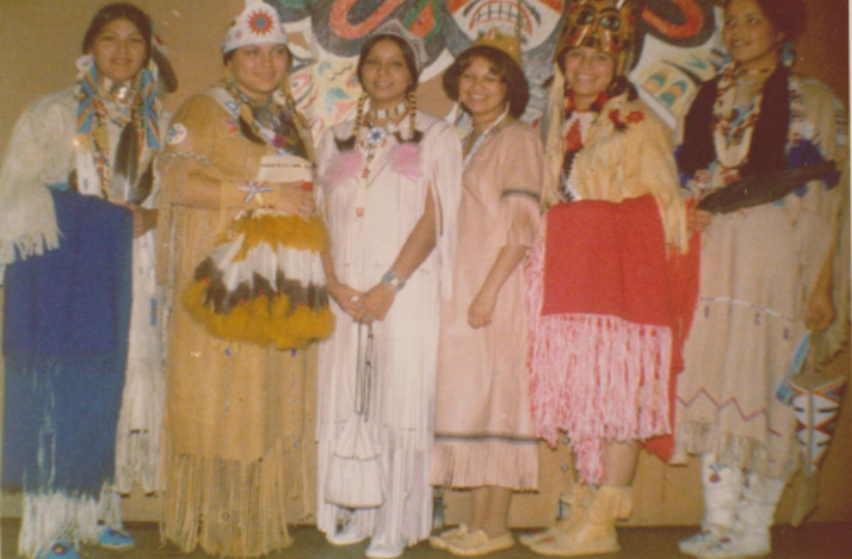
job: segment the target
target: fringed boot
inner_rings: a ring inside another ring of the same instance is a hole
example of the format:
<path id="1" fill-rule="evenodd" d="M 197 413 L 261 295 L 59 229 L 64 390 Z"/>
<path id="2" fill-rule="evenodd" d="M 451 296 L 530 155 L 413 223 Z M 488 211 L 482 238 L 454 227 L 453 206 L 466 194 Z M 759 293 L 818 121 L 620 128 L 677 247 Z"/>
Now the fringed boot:
<path id="1" fill-rule="evenodd" d="M 742 496 L 737 506 L 737 521 L 732 529 L 723 534 L 702 550 L 698 557 L 702 559 L 741 559 L 768 555 L 771 551 L 770 529 L 773 523 L 775 511 L 786 484 L 783 480 L 773 479 L 748 471 Z"/>
<path id="2" fill-rule="evenodd" d="M 553 538 L 559 534 L 566 533 L 575 525 L 585 521 L 588 517 L 589 508 L 594 495 L 594 491 L 591 486 L 575 482 L 568 493 L 559 498 L 561 502 L 567 504 L 569 512 L 568 516 L 560 520 L 554 525 L 541 532 L 519 536 L 519 540 L 522 545 L 529 547 L 537 543 Z"/>
<path id="3" fill-rule="evenodd" d="M 586 518 L 575 524 L 566 532 L 561 532 L 554 536 L 529 546 L 533 551 L 542 555 L 567 557 L 619 552 L 619 546 L 615 526 L 617 520 L 629 517 L 632 511 L 632 487 L 602 486 L 593 493 Z"/>
<path id="4" fill-rule="evenodd" d="M 703 454 L 702 459 L 702 479 L 705 513 L 700 532 L 679 542 L 678 547 L 682 553 L 697 557 L 723 533 L 728 531 L 735 525 L 737 508 L 743 492 L 744 475 L 741 469 L 718 465 L 713 454 Z"/>

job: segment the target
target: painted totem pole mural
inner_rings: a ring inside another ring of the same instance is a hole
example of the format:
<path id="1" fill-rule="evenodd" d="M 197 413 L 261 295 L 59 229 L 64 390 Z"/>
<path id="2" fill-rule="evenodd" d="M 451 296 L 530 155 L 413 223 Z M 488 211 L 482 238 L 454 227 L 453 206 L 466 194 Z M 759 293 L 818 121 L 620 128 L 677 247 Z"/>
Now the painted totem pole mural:
<path id="1" fill-rule="evenodd" d="M 426 42 L 430 63 L 420 80 L 425 81 L 437 75 L 480 34 L 495 26 L 512 33 L 520 27 L 525 72 L 531 85 L 532 100 L 525 118 L 534 121 L 543 111 L 545 96 L 543 85 L 552 72 L 551 58 L 561 25 L 566 0 L 264 0 L 277 9 L 290 32 L 303 38 L 293 46 L 296 63 L 293 73 L 293 89 L 302 110 L 312 118 L 315 134 L 353 112 L 360 91 L 355 74 L 356 58 L 363 40 L 386 19 L 397 18 Z M 699 83 L 713 76 L 721 57 L 716 36 L 718 0 L 647 0 L 643 16 L 647 34 L 639 64 L 631 75 L 645 98 L 667 123 L 673 126 L 686 109 L 686 104 Z"/>

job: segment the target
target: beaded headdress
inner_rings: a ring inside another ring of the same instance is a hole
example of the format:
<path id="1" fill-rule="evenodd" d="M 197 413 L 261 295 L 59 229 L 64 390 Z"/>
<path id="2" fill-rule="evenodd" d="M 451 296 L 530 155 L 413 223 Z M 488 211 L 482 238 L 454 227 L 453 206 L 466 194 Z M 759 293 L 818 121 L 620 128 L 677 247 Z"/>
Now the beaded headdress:
<path id="1" fill-rule="evenodd" d="M 234 20 L 228 29 L 225 40 L 222 45 L 222 53 L 226 54 L 244 46 L 264 44 L 288 44 L 288 35 L 281 23 L 279 14 L 273 7 L 260 0 L 246 0 L 246 8 Z"/>

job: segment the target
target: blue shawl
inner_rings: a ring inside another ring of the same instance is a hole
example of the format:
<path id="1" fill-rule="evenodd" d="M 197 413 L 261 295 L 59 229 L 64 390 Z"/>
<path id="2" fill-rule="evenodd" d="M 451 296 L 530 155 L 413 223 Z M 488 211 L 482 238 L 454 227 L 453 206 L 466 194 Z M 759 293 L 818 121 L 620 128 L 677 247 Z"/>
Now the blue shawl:
<path id="1" fill-rule="evenodd" d="M 132 217 L 128 210 L 95 197 L 51 189 L 61 238 L 58 249 L 8 265 L 5 274 L 5 309 L 3 349 L 6 361 L 2 488 L 6 490 L 61 492 L 77 495 L 98 495 L 104 484 L 111 482 L 114 475 L 116 430 L 126 372 L 131 295 Z"/>

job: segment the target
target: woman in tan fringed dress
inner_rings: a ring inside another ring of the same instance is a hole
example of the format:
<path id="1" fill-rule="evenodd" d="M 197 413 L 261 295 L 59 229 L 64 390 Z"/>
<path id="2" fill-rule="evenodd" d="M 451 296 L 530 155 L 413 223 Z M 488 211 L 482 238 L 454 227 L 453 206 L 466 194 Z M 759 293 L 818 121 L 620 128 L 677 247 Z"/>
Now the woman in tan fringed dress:
<path id="1" fill-rule="evenodd" d="M 434 547 L 459 555 L 480 555 L 512 547 L 515 543 L 506 525 L 513 492 L 538 489 L 538 444 L 533 428 L 526 371 L 527 329 L 523 302 L 524 279 L 522 262 L 540 230 L 540 192 L 542 184 L 543 150 L 539 136 L 530 126 L 517 120 L 525 111 L 529 89 L 520 65 L 520 48 L 515 40 L 493 31 L 461 55 L 444 75 L 444 87 L 450 97 L 459 100 L 472 119 L 472 131 L 464 138 L 465 167 L 459 217 L 459 238 L 453 297 L 442 306 L 436 410 L 436 438 L 431 476 L 432 484 L 471 490 L 473 513 L 469 522 L 429 540 Z"/>
<path id="2" fill-rule="evenodd" d="M 701 232 L 696 311 L 684 349 L 685 369 L 678 380 L 676 441 L 678 461 L 686 461 L 688 453 L 700 455 L 704 510 L 701 531 L 679 543 L 680 552 L 702 558 L 725 559 L 768 555 L 772 550 L 771 535 L 776 510 L 789 480 L 803 463 L 795 407 L 778 398 L 776 391 L 785 388 L 797 357 L 818 337 L 826 343 L 815 343 L 816 359 L 828 359 L 845 344 L 849 332 L 848 115 L 843 103 L 824 84 L 794 72 L 793 41 L 803 34 L 806 8 L 802 0 L 730 0 L 724 3 L 725 13 L 721 36 L 730 58 L 715 78 L 703 84 L 684 121 L 684 139 L 677 159 L 685 184 L 696 197 L 707 197 L 727 185 L 746 180 L 777 184 L 776 173 L 833 160 L 838 172 L 803 184 L 777 200 L 727 213 L 693 212 L 690 225 Z M 831 401 L 819 399 L 817 423 L 830 424 Z"/>
<path id="3" fill-rule="evenodd" d="M 258 208 L 256 189 L 263 185 L 261 195 L 278 209 L 308 215 L 314 211 L 313 196 L 296 183 L 253 183 L 262 157 L 284 152 L 310 158 L 311 148 L 306 129 L 287 92 L 286 81 L 290 58 L 286 35 L 273 8 L 253 0 L 231 26 L 223 48 L 227 76 L 219 86 L 189 99 L 175 115 L 167 140 L 169 148 L 158 164 L 162 177 L 162 232 L 159 259 L 161 278 L 172 296 L 167 371 L 167 419 L 168 447 L 162 535 L 186 552 L 200 545 L 206 553 L 247 558 L 268 554 L 291 544 L 286 522 L 304 520 L 312 509 L 312 499 L 307 495 L 310 445 L 306 445 L 306 418 L 312 416 L 309 378 L 312 362 L 306 350 L 279 351 L 271 347 L 226 341 L 213 336 L 190 316 L 182 300 L 198 265 L 208 257 L 239 210 Z"/>

